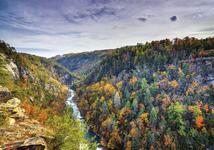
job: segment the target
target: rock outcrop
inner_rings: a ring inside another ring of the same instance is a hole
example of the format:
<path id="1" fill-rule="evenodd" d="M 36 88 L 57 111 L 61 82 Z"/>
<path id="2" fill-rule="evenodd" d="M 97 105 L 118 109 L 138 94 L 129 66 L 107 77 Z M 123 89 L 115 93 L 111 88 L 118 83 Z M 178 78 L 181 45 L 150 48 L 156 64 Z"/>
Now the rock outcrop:
<path id="1" fill-rule="evenodd" d="M 2 118 L 0 118 L 3 123 L 0 127 L 0 146 L 1 144 L 0 150 L 9 150 L 7 149 L 13 150 L 15 149 L 20 150 L 31 149 L 46 150 L 47 148 L 46 139 L 51 139 L 49 135 L 50 131 L 44 127 L 36 120 L 31 119 L 25 114 L 25 110 L 21 107 L 21 102 L 18 98 L 12 97 L 10 92 L 7 88 L 3 87 L 0 87 L 1 94 L 2 92 L 0 99 L 0 113 Z M 7 98 L 7 101 L 3 103 L 3 99 L 5 101 Z"/>
<path id="2" fill-rule="evenodd" d="M 2 150 L 9 150 L 7 149 L 12 150 L 35 150 L 33 149 L 38 150 L 47 150 L 47 146 L 45 141 L 44 138 L 40 137 L 31 137 L 33 138 L 29 138 L 24 140 L 17 141 L 12 143 L 6 144 L 0 148 Z"/>
<path id="3" fill-rule="evenodd" d="M 18 79 L 19 77 L 19 71 L 17 65 L 12 61 L 9 62 L 9 63 L 5 65 L 6 69 L 11 73 L 14 79 Z"/>
<path id="4" fill-rule="evenodd" d="M 11 98 L 12 98 L 12 96 L 9 90 L 8 89 L 8 88 L 0 86 L 0 102 L 3 102 Z"/>

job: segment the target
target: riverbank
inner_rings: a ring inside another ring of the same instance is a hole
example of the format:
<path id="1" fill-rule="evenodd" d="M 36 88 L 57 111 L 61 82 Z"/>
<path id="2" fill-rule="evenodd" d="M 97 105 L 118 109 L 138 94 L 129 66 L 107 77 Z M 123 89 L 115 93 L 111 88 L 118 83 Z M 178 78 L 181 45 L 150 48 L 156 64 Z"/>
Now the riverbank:
<path id="1" fill-rule="evenodd" d="M 69 105 L 72 109 L 73 113 L 72 114 L 75 119 L 81 121 L 84 125 L 85 123 L 84 117 L 82 117 L 79 109 L 77 106 L 77 105 L 73 99 L 75 95 L 75 91 L 71 89 L 69 89 L 69 95 L 66 102 L 68 106 Z M 93 132 L 88 129 L 83 129 L 88 131 L 87 132 L 86 137 L 89 141 L 96 142 L 98 146 L 97 146 L 96 150 L 104 150 L 104 148 L 100 147 L 99 144 L 99 138 L 100 140 L 99 136 L 95 135 L 97 134 Z M 87 126 L 84 127 L 87 128 Z"/>

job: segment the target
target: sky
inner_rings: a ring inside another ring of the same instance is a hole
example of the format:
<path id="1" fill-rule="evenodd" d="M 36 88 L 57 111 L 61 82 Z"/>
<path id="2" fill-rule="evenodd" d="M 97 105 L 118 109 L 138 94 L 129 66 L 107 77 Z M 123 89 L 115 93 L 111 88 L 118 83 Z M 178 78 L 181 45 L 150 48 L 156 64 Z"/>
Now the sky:
<path id="1" fill-rule="evenodd" d="M 144 43 L 147 41 L 158 40 L 167 38 L 172 39 L 176 37 L 182 38 L 188 36 L 192 36 L 202 38 L 214 36 L 214 0 L 0 0 L 0 39 L 5 41 L 18 50 L 16 51 L 24 52 L 49 57 L 60 54 L 107 49 L 115 48 L 128 45 L 133 45 L 137 43 Z"/>

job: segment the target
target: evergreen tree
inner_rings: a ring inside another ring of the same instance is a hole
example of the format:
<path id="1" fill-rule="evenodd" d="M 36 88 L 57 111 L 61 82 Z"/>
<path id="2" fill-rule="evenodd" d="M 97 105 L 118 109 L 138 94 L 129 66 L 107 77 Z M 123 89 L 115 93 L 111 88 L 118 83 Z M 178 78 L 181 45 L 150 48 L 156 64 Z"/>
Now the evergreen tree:
<path id="1" fill-rule="evenodd" d="M 157 120 L 157 112 L 154 106 L 151 110 L 150 115 L 150 123 L 154 128 L 156 126 Z"/>
<path id="2" fill-rule="evenodd" d="M 120 109 L 121 105 L 121 103 L 120 96 L 118 92 L 116 92 L 114 96 L 113 101 L 114 106 L 116 109 Z"/>

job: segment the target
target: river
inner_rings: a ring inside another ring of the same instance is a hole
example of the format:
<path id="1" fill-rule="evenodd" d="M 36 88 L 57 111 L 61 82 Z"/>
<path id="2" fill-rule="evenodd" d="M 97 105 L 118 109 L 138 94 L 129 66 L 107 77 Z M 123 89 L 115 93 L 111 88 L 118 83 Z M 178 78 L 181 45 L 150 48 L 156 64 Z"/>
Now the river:
<path id="1" fill-rule="evenodd" d="M 84 117 L 82 117 L 78 107 L 77 106 L 77 105 L 73 99 L 75 95 L 75 91 L 71 89 L 69 91 L 69 95 L 67 99 L 67 103 L 70 107 L 71 105 L 71 107 L 73 111 L 73 117 L 78 120 L 79 120 L 84 123 L 85 122 Z M 93 138 L 91 137 L 95 137 L 96 143 L 97 141 L 99 145 L 99 137 L 94 133 L 88 130 L 86 137 L 86 138 L 90 140 L 91 139 Z M 95 150 L 105 150 L 101 147 L 97 147 L 97 149 Z"/>

